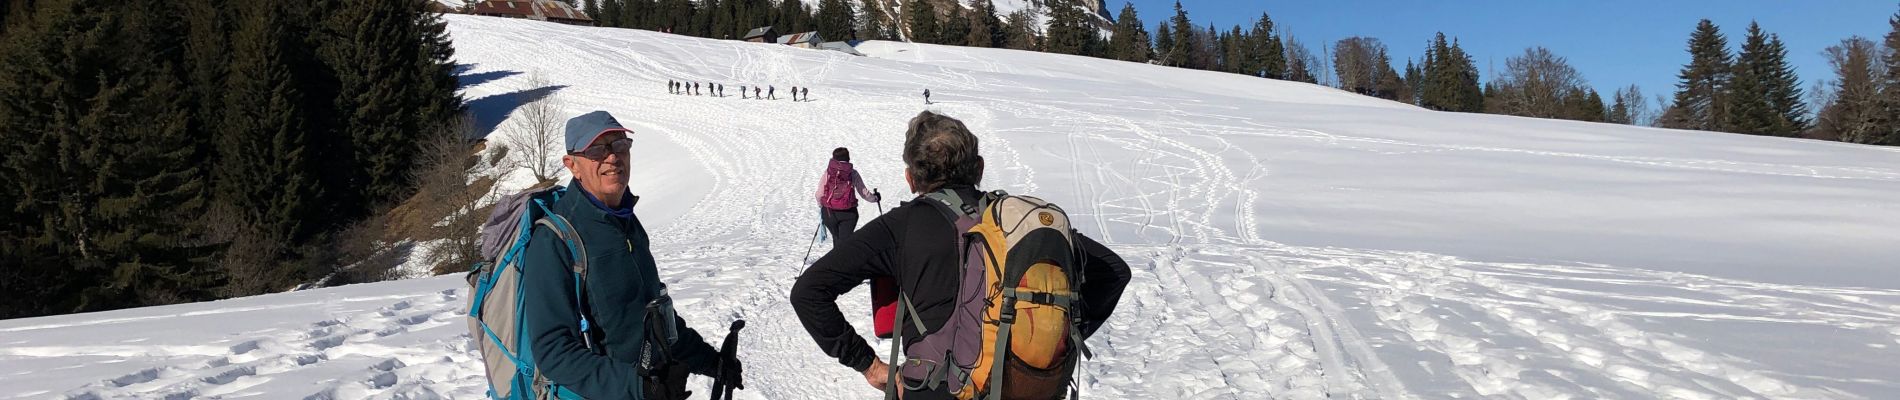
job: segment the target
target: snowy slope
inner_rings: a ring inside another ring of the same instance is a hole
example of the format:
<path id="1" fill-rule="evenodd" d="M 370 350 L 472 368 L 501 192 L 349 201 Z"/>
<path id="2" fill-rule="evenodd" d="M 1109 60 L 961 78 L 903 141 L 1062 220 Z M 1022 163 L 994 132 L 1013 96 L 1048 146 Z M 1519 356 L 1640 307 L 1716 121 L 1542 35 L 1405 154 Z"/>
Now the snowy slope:
<path id="1" fill-rule="evenodd" d="M 904 121 L 926 107 L 964 120 L 980 135 L 989 169 L 984 186 L 1038 195 L 1067 206 L 1082 232 L 1108 243 L 1133 264 L 1134 281 L 1084 369 L 1083 392 L 1093 398 L 1868 398 L 1900 398 L 1900 246 L 1900 149 L 1431 111 L 1316 86 L 1049 54 L 876 42 L 860 47 L 869 57 L 624 30 L 448 15 L 465 88 L 479 125 L 512 132 L 503 119 L 523 97 L 553 95 L 573 113 L 606 108 L 637 131 L 633 183 L 666 280 L 690 323 L 715 339 L 734 317 L 751 320 L 742 343 L 750 399 L 875 398 L 855 373 L 825 358 L 799 325 L 785 300 L 817 221 L 810 197 L 830 148 L 849 145 L 868 184 L 902 198 L 899 152 Z M 0 398 L 470 398 L 483 392 L 460 314 L 467 293 L 460 277 L 439 277 L 172 306 L 0 322 Z M 668 95 L 666 79 L 724 82 L 731 97 Z M 740 85 L 775 84 L 778 101 L 740 100 Z M 868 297 L 851 295 L 845 312 L 867 331 Z M 783 101 L 790 86 L 811 86 L 812 102 Z M 551 87 L 523 87 L 528 72 L 548 75 Z M 503 186 L 527 184 L 517 172 Z M 926 87 L 938 104 L 921 104 Z"/>

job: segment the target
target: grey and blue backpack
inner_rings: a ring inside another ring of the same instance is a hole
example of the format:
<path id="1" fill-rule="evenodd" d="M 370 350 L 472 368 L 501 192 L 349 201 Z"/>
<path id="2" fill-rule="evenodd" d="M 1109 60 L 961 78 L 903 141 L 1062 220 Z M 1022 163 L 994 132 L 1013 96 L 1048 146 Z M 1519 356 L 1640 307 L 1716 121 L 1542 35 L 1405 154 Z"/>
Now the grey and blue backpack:
<path id="1" fill-rule="evenodd" d="M 472 289 L 468 311 L 470 335 L 481 356 L 489 383 L 488 397 L 492 399 L 577 399 L 581 397 L 550 381 L 540 373 L 524 323 L 523 257 L 535 227 L 546 227 L 564 242 L 570 255 L 586 254 L 584 244 L 566 219 L 552 212 L 551 207 L 568 190 L 560 185 L 547 188 L 528 191 L 505 197 L 498 201 L 481 229 L 481 261 L 476 263 L 466 277 Z M 587 257 L 573 257 L 572 275 L 577 289 L 585 287 Z M 579 318 L 583 337 L 589 337 L 590 319 L 583 310 Z M 581 290 L 575 290 L 577 303 L 583 304 Z"/>

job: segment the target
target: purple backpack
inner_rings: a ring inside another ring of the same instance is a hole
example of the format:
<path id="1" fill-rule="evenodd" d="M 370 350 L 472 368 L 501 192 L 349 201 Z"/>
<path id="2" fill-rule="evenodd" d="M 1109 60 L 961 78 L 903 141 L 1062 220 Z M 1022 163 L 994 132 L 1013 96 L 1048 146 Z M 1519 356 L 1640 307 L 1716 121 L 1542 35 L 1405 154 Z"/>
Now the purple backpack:
<path id="1" fill-rule="evenodd" d="M 829 210 L 845 210 L 855 208 L 857 204 L 857 200 L 853 193 L 852 178 L 855 172 L 850 163 L 844 161 L 832 160 L 825 173 L 823 192 L 821 199 L 821 206 Z"/>

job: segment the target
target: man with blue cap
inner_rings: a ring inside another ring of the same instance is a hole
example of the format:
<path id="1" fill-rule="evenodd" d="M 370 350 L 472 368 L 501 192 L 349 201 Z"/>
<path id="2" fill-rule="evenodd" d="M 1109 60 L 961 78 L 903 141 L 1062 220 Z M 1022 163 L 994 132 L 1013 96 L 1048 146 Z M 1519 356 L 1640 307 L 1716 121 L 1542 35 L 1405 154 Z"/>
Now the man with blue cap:
<path id="1" fill-rule="evenodd" d="M 574 175 L 567 194 L 553 204 L 552 213 L 565 218 L 579 237 L 583 254 L 574 254 L 552 230 L 536 228 L 524 252 L 524 324 L 534 352 L 533 357 L 548 381 L 586 399 L 684 399 L 686 372 L 709 376 L 742 389 L 740 362 L 735 357 L 725 358 L 673 312 L 671 300 L 658 276 L 647 233 L 632 209 L 638 198 L 627 189 L 631 132 L 606 111 L 594 111 L 566 121 L 564 166 Z M 569 272 L 577 257 L 585 257 L 586 279 L 578 284 Z M 585 314 L 591 324 L 584 324 L 577 316 Z"/>

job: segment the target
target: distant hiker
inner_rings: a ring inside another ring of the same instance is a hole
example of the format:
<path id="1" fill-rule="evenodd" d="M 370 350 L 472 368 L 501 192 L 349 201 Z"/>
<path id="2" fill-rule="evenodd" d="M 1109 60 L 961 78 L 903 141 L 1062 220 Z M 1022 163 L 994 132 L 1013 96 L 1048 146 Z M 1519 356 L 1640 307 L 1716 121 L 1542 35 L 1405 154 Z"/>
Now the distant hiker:
<path id="1" fill-rule="evenodd" d="M 793 86 L 790 91 L 792 96 L 793 101 L 799 101 L 799 87 Z"/>
<path id="2" fill-rule="evenodd" d="M 748 94 L 746 86 L 742 85 L 739 91 L 742 95 L 742 99 L 747 99 Z"/>
<path id="3" fill-rule="evenodd" d="M 930 99 L 930 93 L 929 89 L 925 88 L 923 92 L 923 95 L 925 102 L 926 105 L 931 104 Z"/>
<path id="4" fill-rule="evenodd" d="M 551 220 L 566 227 L 532 226 L 532 235 L 524 251 L 522 311 L 527 316 L 521 333 L 531 339 L 532 358 L 546 378 L 561 391 L 587 398 L 683 399 L 686 372 L 714 377 L 742 388 L 740 360 L 724 357 L 675 314 L 666 285 L 660 281 L 647 232 L 633 209 L 639 199 L 628 191 L 630 131 L 605 111 L 595 111 L 567 120 L 565 128 L 566 155 L 561 160 L 574 177 L 564 195 L 550 205 Z"/>
<path id="5" fill-rule="evenodd" d="M 1061 398 L 1082 354 L 1089 354 L 1084 342 L 1111 316 L 1131 276 L 1127 264 L 1107 247 L 1074 231 L 1062 209 L 1038 199 L 977 190 L 984 168 L 976 137 L 958 120 L 925 111 L 909 122 L 902 153 L 907 181 L 916 198 L 869 222 L 862 230 L 824 255 L 796 279 L 789 299 L 804 328 L 826 354 L 862 374 L 870 386 L 911 400 L 986 397 L 1052 399 Z M 866 279 L 894 277 L 898 288 L 892 353 L 904 352 L 904 363 L 888 366 L 845 319 L 835 301 Z"/>
<path id="6" fill-rule="evenodd" d="M 809 97 L 809 87 L 806 87 L 801 89 L 803 92 L 802 96 L 804 100 L 808 102 L 810 100 Z"/>
<path id="7" fill-rule="evenodd" d="M 760 96 L 761 91 L 757 86 L 753 87 L 753 99 L 761 99 L 764 98 Z"/>
<path id="8" fill-rule="evenodd" d="M 669 94 L 673 93 L 673 89 L 674 81 L 670 79 L 667 82 Z"/>
<path id="9" fill-rule="evenodd" d="M 776 97 L 774 93 L 776 87 L 772 86 L 768 86 L 767 95 L 768 95 L 768 99 L 775 100 L 776 100 Z"/>
<path id="10" fill-rule="evenodd" d="M 717 92 L 719 97 L 725 97 L 723 84 L 718 84 L 717 87 Z"/>

